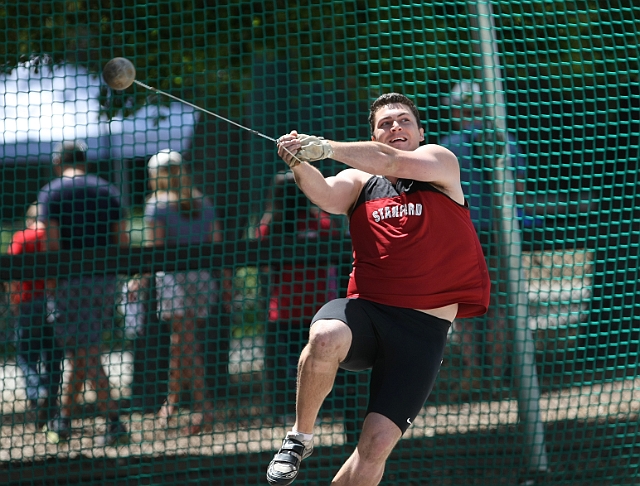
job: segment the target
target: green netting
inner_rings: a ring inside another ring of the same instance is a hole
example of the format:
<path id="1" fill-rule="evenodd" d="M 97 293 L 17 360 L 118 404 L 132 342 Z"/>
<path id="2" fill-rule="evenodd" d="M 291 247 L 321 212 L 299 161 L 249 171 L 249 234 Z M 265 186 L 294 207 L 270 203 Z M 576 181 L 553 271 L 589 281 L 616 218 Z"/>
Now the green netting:
<path id="1" fill-rule="evenodd" d="M 123 91 L 111 91 L 99 76 L 106 61 L 121 55 L 134 63 L 139 81 L 275 139 L 293 129 L 341 141 L 369 140 L 368 104 L 380 94 L 397 90 L 417 101 L 427 142 L 445 144 L 459 156 L 463 186 L 485 250 L 493 282 L 492 307 L 484 318 L 454 322 L 437 384 L 418 417 L 391 454 L 381 484 L 539 484 L 552 485 L 637 484 L 640 453 L 638 435 L 640 307 L 637 296 L 640 219 L 638 185 L 640 7 L 629 1 L 455 1 L 387 3 L 375 1 L 306 2 L 98 1 L 25 1 L 0 3 L 0 97 L 1 227 L 2 332 L 0 474 L 1 484 L 262 484 L 267 465 L 294 421 L 295 366 L 313 314 L 324 301 L 345 294 L 352 259 L 347 218 L 322 213 L 299 192 L 270 140 L 137 84 Z M 315 454 L 305 461 L 296 484 L 328 484 L 356 445 L 367 403 L 369 374 L 340 371 L 315 425 Z M 91 202 L 75 207 L 57 203 L 52 153 L 62 139 L 86 143 L 86 168 L 119 193 L 86 196 Z M 167 191 L 148 169 L 149 158 L 164 148 L 181 154 L 182 164 L 173 166 L 176 191 Z M 34 220 L 61 221 L 57 241 L 55 224 L 38 236 Z M 327 176 L 344 166 L 328 159 L 317 166 Z M 94 237 L 112 231 L 122 219 L 124 239 Z M 166 212 L 176 202 L 183 216 Z M 69 421 L 54 419 L 61 406 Z M 162 408 L 168 396 L 175 409 Z M 62 389 L 54 384 L 63 372 Z"/>

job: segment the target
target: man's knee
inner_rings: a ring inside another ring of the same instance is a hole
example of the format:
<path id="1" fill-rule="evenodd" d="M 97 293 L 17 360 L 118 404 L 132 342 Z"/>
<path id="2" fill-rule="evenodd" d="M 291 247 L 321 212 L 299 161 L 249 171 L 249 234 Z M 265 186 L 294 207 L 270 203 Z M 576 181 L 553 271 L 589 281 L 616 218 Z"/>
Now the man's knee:
<path id="1" fill-rule="evenodd" d="M 338 320 L 319 320 L 314 323 L 309 332 L 309 339 L 308 352 L 313 356 L 321 358 L 332 358 L 341 361 L 345 359 L 350 347 L 352 338 L 351 331 L 347 325 L 343 322 Z"/>
<path id="2" fill-rule="evenodd" d="M 369 413 L 365 419 L 358 447 L 359 454 L 365 461 L 373 463 L 385 462 L 395 446 L 402 436 L 402 432 L 395 423 L 383 415 L 376 413 Z"/>
<path id="3" fill-rule="evenodd" d="M 358 445 L 359 454 L 363 461 L 370 464 L 383 464 L 388 458 L 397 442 L 394 438 L 384 434 L 377 434 L 360 441 Z"/>

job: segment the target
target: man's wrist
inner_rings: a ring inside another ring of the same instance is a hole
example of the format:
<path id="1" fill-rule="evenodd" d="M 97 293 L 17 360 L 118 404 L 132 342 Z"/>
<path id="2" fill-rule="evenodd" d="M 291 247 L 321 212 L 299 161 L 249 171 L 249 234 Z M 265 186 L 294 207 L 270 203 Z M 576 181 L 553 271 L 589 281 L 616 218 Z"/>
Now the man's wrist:
<path id="1" fill-rule="evenodd" d="M 328 140 L 326 140 L 322 137 L 311 136 L 304 134 L 299 134 L 297 137 L 301 144 L 301 149 L 297 152 L 296 157 L 303 161 L 310 162 L 333 157 L 333 148 Z"/>

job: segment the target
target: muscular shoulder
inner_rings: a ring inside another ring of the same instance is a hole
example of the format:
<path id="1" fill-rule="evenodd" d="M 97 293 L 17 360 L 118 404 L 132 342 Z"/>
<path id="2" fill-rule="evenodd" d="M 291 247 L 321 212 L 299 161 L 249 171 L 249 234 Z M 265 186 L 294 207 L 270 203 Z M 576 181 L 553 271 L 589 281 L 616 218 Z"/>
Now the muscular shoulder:
<path id="1" fill-rule="evenodd" d="M 349 168 L 339 172 L 335 175 L 324 178 L 322 181 L 318 180 L 313 184 L 302 179 L 299 186 L 311 201 L 323 210 L 331 214 L 350 214 L 363 186 L 372 175 L 357 169 Z M 312 174 L 318 171 L 314 167 Z"/>
<path id="2" fill-rule="evenodd" d="M 358 169 L 349 168 L 339 172 L 336 176 L 336 178 L 345 180 L 350 182 L 361 186 L 365 184 L 375 174 L 371 174 Z"/>
<path id="3" fill-rule="evenodd" d="M 363 188 L 367 185 L 369 181 L 381 176 L 376 175 L 356 169 L 349 168 L 342 171 L 332 178 L 327 179 L 333 179 L 333 184 L 338 185 L 343 184 L 349 188 L 348 197 L 349 201 L 348 202 L 350 207 L 356 201 Z"/>
<path id="4" fill-rule="evenodd" d="M 457 202 L 463 205 L 464 199 L 460 179 L 460 168 L 458 159 L 452 151 L 441 145 L 435 144 L 427 144 L 415 150 L 424 156 L 426 169 L 421 178 L 417 177 L 414 179 L 426 182 L 428 182 Z"/>
<path id="5" fill-rule="evenodd" d="M 447 163 L 456 163 L 457 158 L 455 154 L 451 150 L 445 146 L 441 144 L 426 144 L 419 147 L 415 150 L 415 153 L 420 154 L 424 154 L 425 156 L 436 157 L 440 162 Z"/>

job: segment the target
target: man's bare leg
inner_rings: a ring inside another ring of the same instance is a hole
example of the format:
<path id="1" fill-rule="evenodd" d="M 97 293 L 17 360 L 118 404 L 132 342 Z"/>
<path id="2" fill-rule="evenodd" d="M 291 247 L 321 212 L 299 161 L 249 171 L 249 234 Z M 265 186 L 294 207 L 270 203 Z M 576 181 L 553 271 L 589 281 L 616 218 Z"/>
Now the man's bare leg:
<path id="1" fill-rule="evenodd" d="M 70 357 L 69 362 L 71 366 L 70 378 L 63 390 L 61 401 L 61 414 L 65 417 L 71 417 L 74 405 L 77 403 L 77 399 L 84 387 L 85 382 L 87 378 L 87 364 L 84 351 L 80 346 L 74 356 Z"/>
<path id="2" fill-rule="evenodd" d="M 163 422 L 166 427 L 169 418 L 175 413 L 179 400 L 182 387 L 182 379 L 184 363 L 186 357 L 182 354 L 183 327 L 181 319 L 174 317 L 171 322 L 170 351 L 169 375 L 168 384 L 168 393 L 166 401 L 161 407 L 157 415 Z"/>
<path id="3" fill-rule="evenodd" d="M 345 323 L 337 320 L 322 320 L 317 322 L 311 327 L 309 341 L 301 353 L 298 368 L 298 380 L 296 404 L 296 420 L 293 430 L 312 435 L 316 418 L 323 402 L 332 389 L 340 362 L 344 360 L 349 350 L 351 343 L 351 331 Z"/>
<path id="4" fill-rule="evenodd" d="M 397 425 L 387 418 L 377 413 L 371 413 L 366 417 L 358 445 L 356 449 L 339 471 L 330 484 L 336 486 L 373 486 L 378 485 L 382 478 L 385 467 L 386 461 L 402 434 Z"/>
<path id="5" fill-rule="evenodd" d="M 195 318 L 190 318 L 185 320 L 184 328 L 184 333 L 182 341 L 182 355 L 185 360 L 182 370 L 183 373 L 182 380 L 188 384 L 193 393 L 194 411 L 199 411 L 203 414 L 199 417 L 190 414 L 190 425 L 182 430 L 183 435 L 195 435 L 202 431 L 203 428 L 211 426 L 213 422 L 213 405 L 208 396 L 206 379 L 205 364 L 201 347 L 196 338 L 196 331 L 198 327 L 203 328 L 205 324 L 196 320 Z"/>
<path id="6" fill-rule="evenodd" d="M 339 363 L 344 360 L 350 348 L 352 336 L 349 327 L 343 322 L 336 320 L 319 320 L 311 327 L 309 341 L 302 352 L 299 360 L 296 408 L 296 421 L 292 431 L 288 432 L 280 449 L 267 469 L 267 480 L 271 486 L 285 486 L 291 484 L 297 477 L 301 461 L 313 452 L 312 436 L 316 417 L 325 398 L 332 389 Z"/>

